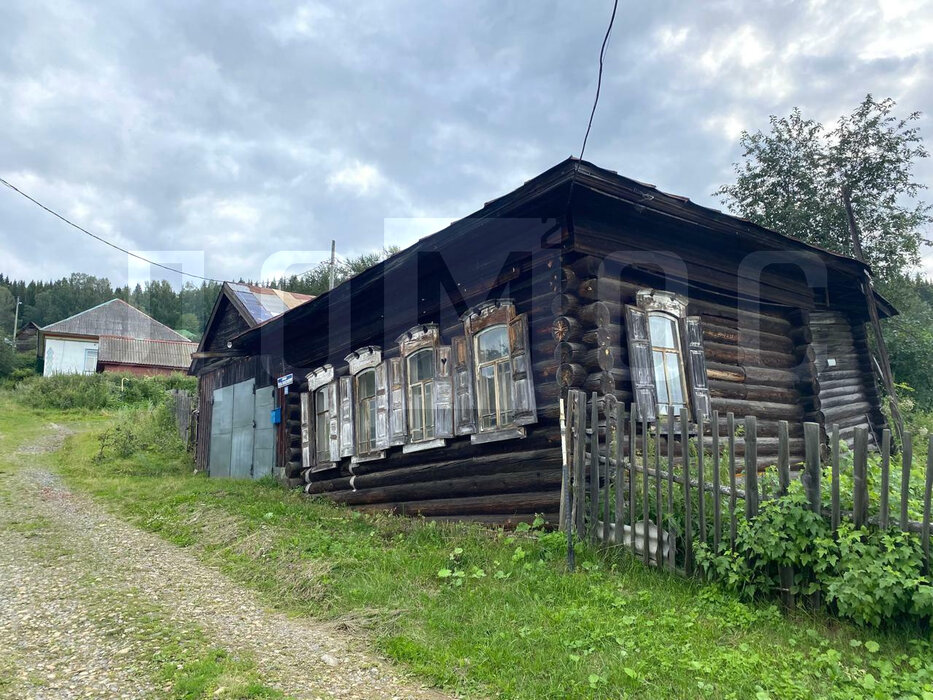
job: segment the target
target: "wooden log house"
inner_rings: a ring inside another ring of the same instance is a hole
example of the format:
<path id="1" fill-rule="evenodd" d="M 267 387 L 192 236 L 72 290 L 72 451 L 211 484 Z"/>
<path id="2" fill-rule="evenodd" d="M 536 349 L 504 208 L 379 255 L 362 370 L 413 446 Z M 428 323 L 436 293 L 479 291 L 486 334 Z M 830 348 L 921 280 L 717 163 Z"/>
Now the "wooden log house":
<path id="1" fill-rule="evenodd" d="M 863 264 L 572 158 L 314 300 L 230 338 L 230 347 L 244 359 L 269 358 L 300 378 L 301 475 L 305 490 L 363 509 L 386 509 L 431 517 L 513 522 L 539 513 L 557 519 L 562 461 L 558 400 L 569 387 L 613 395 L 653 421 L 670 411 L 758 417 L 757 459 L 761 467 L 775 461 L 780 420 L 791 421 L 791 460 L 803 460 L 802 420 L 839 424 L 847 440 L 860 425 L 877 435 L 884 424 L 865 333 L 867 314 Z M 882 316 L 897 313 L 879 296 Z"/>

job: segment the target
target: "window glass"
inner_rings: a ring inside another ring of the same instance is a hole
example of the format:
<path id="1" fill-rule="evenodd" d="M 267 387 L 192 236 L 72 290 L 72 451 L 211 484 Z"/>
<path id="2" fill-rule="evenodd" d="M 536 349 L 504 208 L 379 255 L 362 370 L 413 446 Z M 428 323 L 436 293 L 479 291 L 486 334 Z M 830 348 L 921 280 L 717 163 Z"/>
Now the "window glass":
<path id="1" fill-rule="evenodd" d="M 329 453 L 330 410 L 328 404 L 327 386 L 315 390 L 314 398 L 315 422 L 314 428 L 315 432 L 315 444 L 318 463 L 330 462 L 332 458 Z"/>
<path id="2" fill-rule="evenodd" d="M 434 402 L 435 352 L 433 348 L 425 348 L 414 353 L 407 358 L 408 370 L 409 425 L 410 441 L 415 442 L 434 439 L 435 435 L 434 422 Z"/>
<path id="3" fill-rule="evenodd" d="M 372 451 L 375 447 L 376 433 L 376 422 L 375 418 L 376 406 L 376 389 L 375 372 L 372 368 L 359 373 L 356 378 L 357 406 L 357 441 L 358 449 L 361 454 Z"/>
<path id="4" fill-rule="evenodd" d="M 649 316 L 649 336 L 652 349 L 652 357 L 655 383 L 660 414 L 665 415 L 670 405 L 676 413 L 686 405 L 683 360 L 680 344 L 679 333 L 676 320 L 664 313 L 652 312 Z"/>
<path id="5" fill-rule="evenodd" d="M 652 314 L 650 317 L 650 336 L 653 347 L 676 349 L 676 327 L 675 322 L 672 318 L 662 315 Z"/>
<path id="6" fill-rule="evenodd" d="M 507 327 L 503 325 L 496 325 L 483 330 L 477 334 L 475 340 L 477 363 L 477 399 L 480 431 L 485 431 L 498 429 L 509 426 L 514 418 L 510 353 Z"/>

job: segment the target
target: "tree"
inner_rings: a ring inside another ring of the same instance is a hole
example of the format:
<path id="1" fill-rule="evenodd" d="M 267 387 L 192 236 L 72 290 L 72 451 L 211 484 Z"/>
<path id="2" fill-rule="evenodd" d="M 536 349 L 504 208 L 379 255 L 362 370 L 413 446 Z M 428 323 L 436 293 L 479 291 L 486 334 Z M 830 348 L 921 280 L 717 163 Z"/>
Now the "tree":
<path id="1" fill-rule="evenodd" d="M 850 190 L 855 215 L 861 229 L 863 252 L 877 279 L 892 280 L 918 265 L 923 242 L 922 227 L 932 221 L 931 208 L 916 198 L 925 186 L 914 179 L 915 163 L 928 156 L 918 129 L 912 125 L 921 115 L 915 111 L 902 120 L 892 114 L 896 105 L 892 99 L 877 101 L 869 94 L 851 114 L 841 117 L 830 131 L 795 108 L 787 118 L 770 117 L 771 132 L 742 133 L 743 160 L 735 165 L 736 183 L 721 186 L 716 192 L 731 211 L 767 227 L 828 249 L 852 256 L 853 252 L 841 195 L 844 186 Z"/>
<path id="2" fill-rule="evenodd" d="M 736 183 L 721 186 L 716 192 L 731 211 L 767 227 L 836 252 L 854 254 L 842 197 L 843 187 L 849 190 L 861 234 L 862 251 L 874 274 L 880 291 L 899 309 L 900 315 L 885 322 L 884 333 L 895 377 L 913 388 L 918 405 L 933 409 L 933 370 L 930 366 L 933 350 L 933 291 L 928 283 L 909 275 L 919 262 L 921 246 L 926 242 L 920 230 L 932 221 L 931 208 L 917 198 L 925 186 L 914 178 L 916 162 L 928 156 L 918 129 L 912 124 L 921 116 L 915 112 L 902 119 L 894 116 L 895 101 L 888 99 L 877 101 L 869 94 L 851 114 L 841 117 L 830 131 L 795 108 L 787 118 L 770 117 L 771 132 L 742 133 L 743 160 L 735 165 Z"/>

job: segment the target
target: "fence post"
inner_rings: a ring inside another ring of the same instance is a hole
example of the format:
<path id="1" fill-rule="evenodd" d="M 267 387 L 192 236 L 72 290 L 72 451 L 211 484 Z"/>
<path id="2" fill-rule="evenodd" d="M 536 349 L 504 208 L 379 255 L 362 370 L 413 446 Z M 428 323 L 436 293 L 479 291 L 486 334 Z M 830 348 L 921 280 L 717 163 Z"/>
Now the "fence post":
<path id="1" fill-rule="evenodd" d="M 817 513 L 821 513 L 821 488 L 820 479 L 821 475 L 820 462 L 820 439 L 819 424 L 807 421 L 804 425 L 805 451 L 805 468 L 802 480 L 811 509 Z"/>
<path id="2" fill-rule="evenodd" d="M 778 467 L 779 485 L 779 495 L 782 496 L 786 495 L 790 484 L 789 454 L 789 426 L 788 421 L 783 420 L 779 422 Z"/>
<path id="3" fill-rule="evenodd" d="M 642 449 L 643 453 L 642 460 L 642 503 L 643 525 L 643 562 L 647 565 L 650 559 L 649 546 L 650 548 L 650 536 L 648 524 L 650 518 L 649 507 L 650 503 L 649 494 L 649 424 L 646 418 L 643 417 L 642 424 Z"/>
<path id="4" fill-rule="evenodd" d="M 714 553 L 719 554 L 721 538 L 721 497 L 720 488 L 721 484 L 720 463 L 719 426 L 719 412 L 713 410 L 711 424 L 711 442 L 713 481 L 713 514 L 714 518 L 713 531 L 713 547 Z"/>
<path id="5" fill-rule="evenodd" d="M 582 538 L 584 534 L 585 480 L 584 468 L 585 460 L 586 434 L 586 408 L 585 393 L 575 390 L 571 393 L 575 395 L 574 408 L 576 432 L 574 436 L 575 442 L 574 459 L 573 494 L 574 503 L 573 512 L 575 535 Z"/>
<path id="6" fill-rule="evenodd" d="M 735 442 L 735 420 L 734 413 L 730 412 L 727 415 L 727 432 L 728 454 L 730 489 L 729 509 L 730 519 L 730 549 L 734 551 L 735 547 L 737 532 L 737 519 L 736 515 L 737 503 L 737 482 L 736 465 Z"/>
<path id="7" fill-rule="evenodd" d="M 616 398 L 608 393 L 604 398 L 604 414 L 606 422 L 605 449 L 605 462 L 603 488 L 603 514 L 602 541 L 604 545 L 609 543 L 610 524 L 612 520 L 610 513 L 611 471 L 612 435 L 618 442 L 618 431 L 613 421 Z"/>
<path id="8" fill-rule="evenodd" d="M 704 447 L 704 439 L 705 421 L 706 417 L 702 412 L 697 411 L 697 479 L 698 483 L 697 516 L 699 528 L 699 540 L 704 546 L 707 542 L 707 531 L 705 495 L 705 470 Z"/>
<path id="9" fill-rule="evenodd" d="M 867 520 L 868 502 L 867 467 L 867 455 L 868 429 L 864 427 L 856 427 L 854 433 L 853 490 L 853 522 L 856 528 L 862 527 Z"/>
<path id="10" fill-rule="evenodd" d="M 624 521 L 624 498 L 623 494 L 625 423 L 624 405 L 618 402 L 615 406 L 614 420 L 617 426 L 615 454 L 616 455 L 615 503 L 615 535 L 614 540 L 616 545 L 621 545 L 624 541 L 623 535 Z"/>
<path id="11" fill-rule="evenodd" d="M 745 468 L 746 516 L 749 520 L 758 515 L 759 509 L 759 498 L 757 464 L 757 418 L 753 416 L 745 416 L 745 456 L 744 460 Z"/>
<path id="12" fill-rule="evenodd" d="M 629 454 L 630 458 L 629 469 L 629 481 L 628 485 L 629 507 L 630 546 L 633 557 L 637 554 L 635 532 L 636 516 L 635 512 L 636 500 L 636 486 L 635 481 L 636 477 L 637 431 L 637 419 L 636 404 L 632 404 L 630 414 Z"/>

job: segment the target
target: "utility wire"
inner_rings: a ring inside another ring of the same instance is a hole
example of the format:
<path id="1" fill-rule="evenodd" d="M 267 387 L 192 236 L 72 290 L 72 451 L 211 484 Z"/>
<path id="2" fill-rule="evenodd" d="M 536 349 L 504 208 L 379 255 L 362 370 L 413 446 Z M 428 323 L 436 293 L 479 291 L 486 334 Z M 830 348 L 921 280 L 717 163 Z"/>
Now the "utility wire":
<path id="1" fill-rule="evenodd" d="M 581 148 L 578 160 L 582 160 L 584 156 L 585 150 L 595 115 L 599 100 L 603 73 L 605 53 L 614 23 L 618 7 L 618 0 L 614 0 L 611 16 L 601 46 L 599 57 L 598 73 L 596 90 L 593 104 Z M 566 214 L 569 215 L 570 207 L 577 173 L 578 165 L 574 169 L 571 178 L 566 208 Z"/>
<path id="2" fill-rule="evenodd" d="M 204 281 L 222 283 L 223 281 L 186 272 L 149 259 L 119 246 L 89 231 L 43 204 L 2 178 L 0 178 L 1 183 L 67 224 L 92 238 L 128 255 L 168 271 L 181 275 L 196 278 Z"/>

